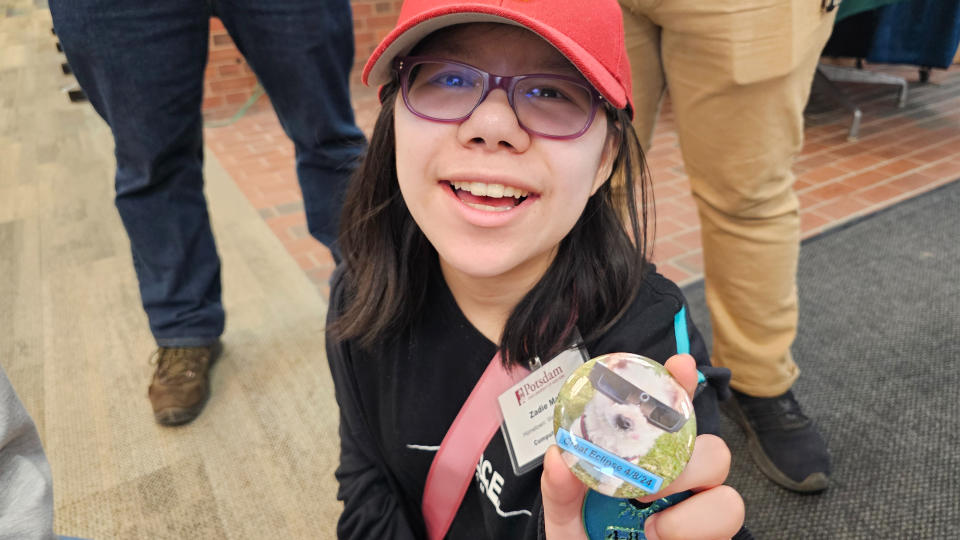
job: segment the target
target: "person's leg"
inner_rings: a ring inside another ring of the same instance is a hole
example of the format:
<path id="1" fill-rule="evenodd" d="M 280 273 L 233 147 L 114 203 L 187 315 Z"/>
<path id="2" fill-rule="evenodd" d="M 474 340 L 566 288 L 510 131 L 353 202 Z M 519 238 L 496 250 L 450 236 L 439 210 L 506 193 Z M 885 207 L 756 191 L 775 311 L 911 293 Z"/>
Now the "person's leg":
<path id="1" fill-rule="evenodd" d="M 203 193 L 201 100 L 210 14 L 205 2 L 182 0 L 146 4 L 109 0 L 50 0 L 54 26 L 75 76 L 99 114 L 106 120 L 114 135 L 116 161 L 116 204 L 129 237 L 143 305 L 156 341 L 162 347 L 202 346 L 214 343 L 223 331 L 224 315 L 221 303 L 220 268 Z"/>
<path id="2" fill-rule="evenodd" d="M 633 125 L 644 153 L 650 150 L 654 130 L 665 88 L 665 81 L 660 58 L 660 29 L 645 15 L 650 0 L 620 0 L 622 11 L 626 47 L 631 69 L 632 91 L 632 101 L 634 109 Z M 655 224 L 652 217 L 644 233 L 649 246 L 647 255 L 652 256 L 656 253 Z M 618 201 L 626 197 L 625 187 L 618 183 L 614 183 L 614 195 Z M 650 180 L 655 183 L 656 178 Z"/>
<path id="3" fill-rule="evenodd" d="M 174 0 L 146 5 L 115 0 L 52 0 L 50 4 L 54 25 L 75 76 L 99 114 L 105 119 L 113 132 L 117 164 L 115 201 L 131 245 L 142 301 L 159 348 L 154 356 L 157 367 L 148 391 L 156 422 L 169 426 L 191 421 L 200 413 L 209 395 L 209 368 L 216 356 L 218 340 L 225 324 L 221 301 L 220 268 L 203 193 L 201 98 L 208 39 L 209 11 L 206 3 L 192 0 Z"/>
<path id="4" fill-rule="evenodd" d="M 235 42 L 257 75 L 269 96 L 284 129 L 295 145 L 297 171 L 303 195 L 309 231 L 318 240 L 330 248 L 336 259 L 339 254 L 335 244 L 343 196 L 349 176 L 357 165 L 366 145 L 363 133 L 355 124 L 349 89 L 349 74 L 354 58 L 351 9 L 348 0 L 290 0 L 266 3 L 249 0 L 217 0 L 216 9 Z"/>
<path id="5" fill-rule="evenodd" d="M 803 145 L 803 114 L 819 53 L 831 29 L 831 16 L 820 14 L 819 2 L 760 1 L 758 9 L 741 2 L 738 10 L 716 14 L 714 3 L 666 0 L 656 16 L 663 24 L 663 58 L 684 161 L 701 217 L 706 285 L 714 336 L 713 361 L 732 370 L 732 385 L 736 390 L 756 396 L 776 396 L 790 388 L 799 372 L 788 351 L 796 333 L 797 301 L 795 280 L 799 242 L 798 202 L 793 190 L 792 161 Z"/>
<path id="6" fill-rule="evenodd" d="M 822 14 L 818 2 L 779 0 L 742 1 L 729 10 L 716 3 L 687 0 L 665 0 L 652 17 L 663 27 L 662 56 L 685 164 L 700 213 L 707 301 L 713 325 L 713 363 L 732 369 L 732 386 L 740 393 L 761 398 L 784 397 L 800 373 L 789 352 L 797 326 L 796 274 L 800 235 L 798 202 L 793 190 L 792 161 L 802 146 L 803 114 L 819 54 L 832 28 L 832 15 Z M 789 453 L 786 466 L 796 478 L 778 482 L 792 489 L 809 490 L 825 489 L 829 466 L 825 445 L 810 423 L 776 425 L 774 436 L 783 438 L 769 444 Z M 802 435 L 811 446 L 809 462 L 797 464 L 797 452 L 808 452 L 807 448 L 788 449 Z M 801 482 L 808 472 L 817 477 L 809 482 Z"/>
<path id="7" fill-rule="evenodd" d="M 665 87 L 665 80 L 660 55 L 660 47 L 661 29 L 649 19 L 647 15 L 649 0 L 619 0 L 622 8 L 626 47 L 631 67 L 632 81 L 632 97 L 634 108 L 634 117 L 633 124 L 644 151 L 649 151 L 654 129 Z"/>

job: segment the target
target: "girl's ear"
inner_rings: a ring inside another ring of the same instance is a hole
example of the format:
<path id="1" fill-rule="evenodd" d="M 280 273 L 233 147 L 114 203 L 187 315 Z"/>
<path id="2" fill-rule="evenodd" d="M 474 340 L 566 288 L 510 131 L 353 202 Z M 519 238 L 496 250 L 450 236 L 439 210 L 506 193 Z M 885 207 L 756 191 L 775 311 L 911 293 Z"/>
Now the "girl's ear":
<path id="1" fill-rule="evenodd" d="M 611 177 L 619 146 L 619 137 L 622 137 L 619 123 L 617 123 L 612 130 L 609 131 L 605 142 L 601 159 L 591 191 L 591 197 Z"/>

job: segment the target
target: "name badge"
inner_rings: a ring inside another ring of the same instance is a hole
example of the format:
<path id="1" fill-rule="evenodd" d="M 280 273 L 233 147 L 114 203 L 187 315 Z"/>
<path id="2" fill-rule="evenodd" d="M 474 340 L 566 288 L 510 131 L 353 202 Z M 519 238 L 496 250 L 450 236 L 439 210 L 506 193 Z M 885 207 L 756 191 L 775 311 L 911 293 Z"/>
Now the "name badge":
<path id="1" fill-rule="evenodd" d="M 553 425 L 554 407 L 560 390 L 567 378 L 588 359 L 582 344 L 563 351 L 498 397 L 503 420 L 501 429 L 512 463 L 514 473 L 519 476 L 540 465 L 547 448 L 555 442 Z"/>

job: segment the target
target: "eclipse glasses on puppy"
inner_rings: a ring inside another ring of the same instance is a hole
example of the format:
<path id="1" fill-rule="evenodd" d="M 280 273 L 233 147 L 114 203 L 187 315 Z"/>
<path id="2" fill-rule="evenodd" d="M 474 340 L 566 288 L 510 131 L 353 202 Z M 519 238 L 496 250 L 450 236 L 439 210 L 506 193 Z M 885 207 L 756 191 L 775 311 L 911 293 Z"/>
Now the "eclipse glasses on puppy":
<path id="1" fill-rule="evenodd" d="M 589 375 L 589 380 L 596 389 L 617 403 L 637 406 L 651 424 L 671 433 L 679 431 L 685 423 L 686 418 L 679 412 L 645 392 L 598 361 L 593 367 Z"/>

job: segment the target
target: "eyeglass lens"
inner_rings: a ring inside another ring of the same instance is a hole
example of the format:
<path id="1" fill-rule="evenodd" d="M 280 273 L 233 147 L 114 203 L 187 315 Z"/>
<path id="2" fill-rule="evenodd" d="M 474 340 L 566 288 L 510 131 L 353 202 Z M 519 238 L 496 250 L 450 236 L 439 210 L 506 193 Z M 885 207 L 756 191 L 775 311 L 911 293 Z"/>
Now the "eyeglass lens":
<path id="1" fill-rule="evenodd" d="M 514 86 L 511 99 L 520 124 L 528 130 L 548 136 L 561 137 L 577 134 L 589 123 L 593 107 L 591 91 L 572 81 L 560 78 L 532 76 L 519 79 Z M 409 71 L 406 92 L 407 105 L 418 114 L 431 119 L 449 121 L 465 119 L 480 102 L 483 97 L 485 74 L 468 66 L 438 61 L 425 61 L 412 66 Z"/>

